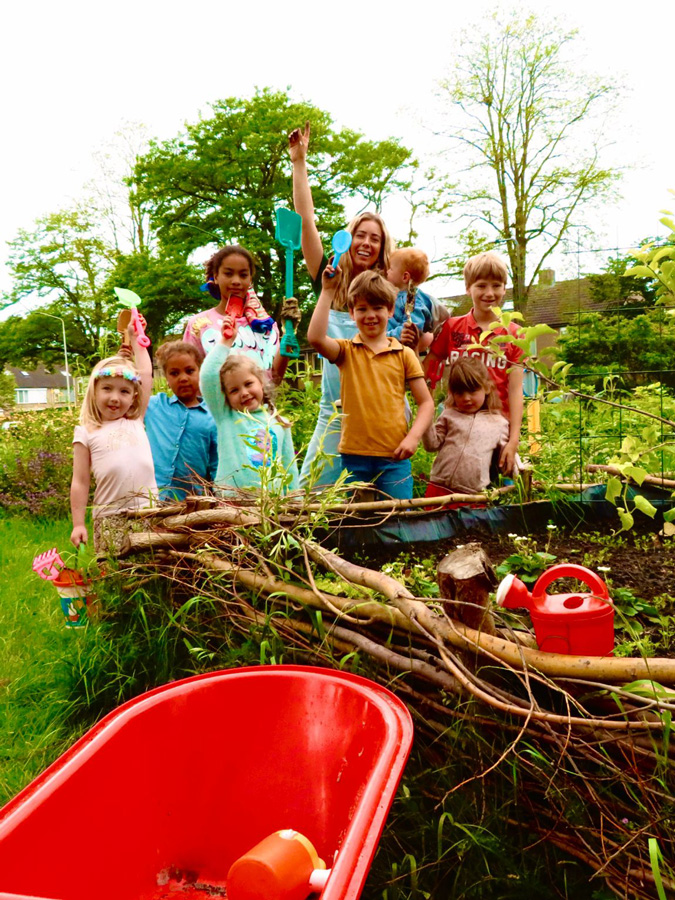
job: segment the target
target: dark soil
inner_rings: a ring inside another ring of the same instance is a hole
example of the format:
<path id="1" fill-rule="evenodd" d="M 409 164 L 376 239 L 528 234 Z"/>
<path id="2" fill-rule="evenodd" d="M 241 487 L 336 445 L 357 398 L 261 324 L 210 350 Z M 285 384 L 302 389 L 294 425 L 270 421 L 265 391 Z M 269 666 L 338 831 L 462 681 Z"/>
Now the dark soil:
<path id="1" fill-rule="evenodd" d="M 601 571 L 597 573 L 616 587 L 629 588 L 637 597 L 650 603 L 657 597 L 669 595 L 675 599 L 675 538 L 661 537 L 657 529 L 645 531 L 613 534 L 611 530 L 582 532 L 557 529 L 552 533 L 547 549 L 548 533 L 533 536 L 538 551 L 546 550 L 557 557 L 554 564 L 573 563 L 585 566 L 597 572 L 599 567 L 609 567 L 609 572 Z M 468 533 L 444 542 L 411 545 L 409 550 L 403 545 L 393 545 L 367 554 L 366 562 L 378 565 L 408 551 L 413 559 L 439 558 L 471 540 L 481 543 L 495 567 L 517 550 L 517 546 L 508 535 L 482 532 L 475 534 Z"/>
<path id="2" fill-rule="evenodd" d="M 675 541 L 671 538 L 661 539 L 656 535 L 616 535 L 595 533 L 581 534 L 566 534 L 560 531 L 555 531 L 547 549 L 557 557 L 555 563 L 577 563 L 597 572 L 598 566 L 609 567 L 609 572 L 598 573 L 619 587 L 630 588 L 637 597 L 650 602 L 656 597 L 666 595 L 675 596 Z M 502 535 L 480 536 L 479 540 L 495 566 L 516 550 L 512 540 Z M 546 538 L 537 537 L 537 549 L 545 550 Z"/>

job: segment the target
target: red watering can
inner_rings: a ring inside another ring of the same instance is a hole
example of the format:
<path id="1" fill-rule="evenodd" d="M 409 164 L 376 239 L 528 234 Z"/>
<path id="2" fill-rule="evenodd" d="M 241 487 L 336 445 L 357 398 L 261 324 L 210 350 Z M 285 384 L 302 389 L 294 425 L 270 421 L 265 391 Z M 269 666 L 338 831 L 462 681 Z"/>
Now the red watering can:
<path id="1" fill-rule="evenodd" d="M 530 611 L 539 650 L 555 653 L 585 656 L 612 656 L 614 644 L 614 609 L 605 582 L 594 572 L 582 566 L 573 564 L 562 564 L 553 567 L 541 575 L 534 585 L 531 593 L 523 582 L 512 574 L 507 575 L 500 584 L 496 596 L 498 604 L 506 608 L 518 608 L 525 607 Z M 552 583 L 561 578 L 575 578 L 591 588 L 589 593 L 573 593 L 550 595 L 545 592 Z"/>

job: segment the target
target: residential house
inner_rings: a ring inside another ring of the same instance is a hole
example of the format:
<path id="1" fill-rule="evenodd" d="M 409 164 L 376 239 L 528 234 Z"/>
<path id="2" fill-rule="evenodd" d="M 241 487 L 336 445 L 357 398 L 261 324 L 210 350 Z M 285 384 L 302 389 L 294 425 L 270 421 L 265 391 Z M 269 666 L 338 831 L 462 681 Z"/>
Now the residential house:
<path id="1" fill-rule="evenodd" d="M 70 388 L 70 401 L 74 401 L 75 380 L 72 375 L 67 377 L 65 370 L 57 369 L 53 372 L 48 371 L 41 365 L 32 371 L 11 367 L 5 369 L 14 377 L 16 384 L 16 401 L 18 410 L 31 410 L 62 406 L 66 406 L 68 402 L 68 392 Z"/>

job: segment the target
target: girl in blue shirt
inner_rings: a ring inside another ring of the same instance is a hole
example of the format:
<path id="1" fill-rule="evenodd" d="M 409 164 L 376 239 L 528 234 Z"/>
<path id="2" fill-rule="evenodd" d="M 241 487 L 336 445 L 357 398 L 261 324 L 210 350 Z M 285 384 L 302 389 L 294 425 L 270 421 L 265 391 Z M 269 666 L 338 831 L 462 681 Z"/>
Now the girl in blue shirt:
<path id="1" fill-rule="evenodd" d="M 160 345 L 156 356 L 173 395 L 162 392 L 151 396 L 145 420 L 146 429 L 150 443 L 155 469 L 156 478 L 161 500 L 182 500 L 190 493 L 202 494 L 205 486 L 214 481 L 218 463 L 216 425 L 200 394 L 199 379 L 201 356 L 197 348 L 188 342 L 177 340 Z"/>

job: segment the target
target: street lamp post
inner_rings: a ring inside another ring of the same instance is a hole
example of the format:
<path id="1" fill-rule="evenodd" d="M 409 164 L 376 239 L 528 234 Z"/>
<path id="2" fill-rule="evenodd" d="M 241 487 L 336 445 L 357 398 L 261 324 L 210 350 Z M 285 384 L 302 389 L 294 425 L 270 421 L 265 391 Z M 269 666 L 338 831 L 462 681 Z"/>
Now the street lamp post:
<path id="1" fill-rule="evenodd" d="M 63 318 L 55 315 L 46 313 L 40 310 L 33 310 L 32 313 L 53 318 L 61 322 L 64 351 L 65 373 L 67 388 L 67 403 L 69 410 L 71 407 L 71 396 L 70 375 L 68 361 L 67 341 L 66 340 L 65 322 Z"/>

